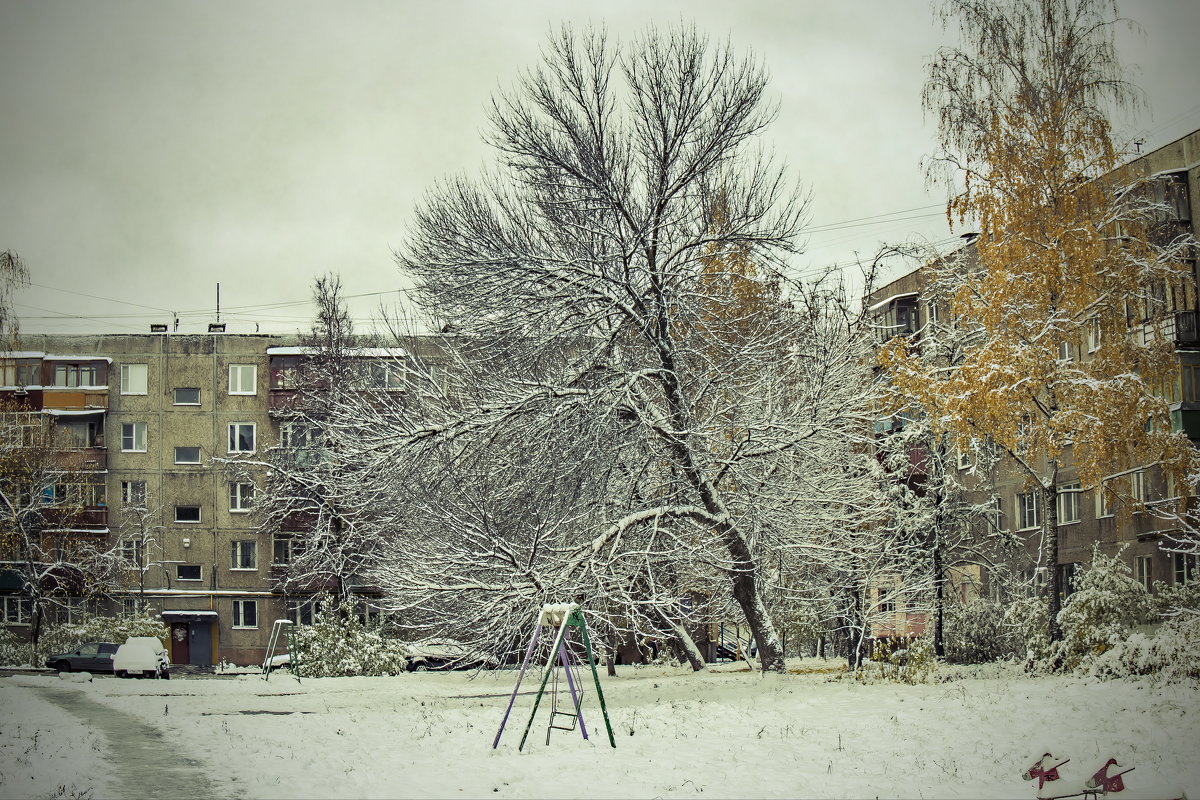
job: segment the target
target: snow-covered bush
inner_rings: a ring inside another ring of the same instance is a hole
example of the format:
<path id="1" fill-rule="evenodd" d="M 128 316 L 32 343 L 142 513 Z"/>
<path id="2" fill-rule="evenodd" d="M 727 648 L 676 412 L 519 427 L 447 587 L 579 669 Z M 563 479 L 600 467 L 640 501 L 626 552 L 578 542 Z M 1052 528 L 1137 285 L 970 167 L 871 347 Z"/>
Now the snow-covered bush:
<path id="1" fill-rule="evenodd" d="M 1046 623 L 1048 612 L 1046 598 L 1032 596 L 1018 599 L 1008 604 L 1004 612 L 1003 625 L 1017 655 L 1024 655 L 1026 669 L 1036 669 L 1047 656 L 1050 644 Z"/>
<path id="2" fill-rule="evenodd" d="M 29 647 L 27 643 L 23 642 L 7 628 L 0 626 L 0 665 L 11 666 L 18 666 L 27 662 L 29 654 Z"/>
<path id="3" fill-rule="evenodd" d="M 870 658 L 849 674 L 857 681 L 862 683 L 895 682 L 918 684 L 933 682 L 937 664 L 931 639 L 926 637 L 875 639 Z"/>
<path id="4" fill-rule="evenodd" d="M 1167 584 L 1157 580 L 1154 584 L 1154 592 L 1151 599 L 1151 605 L 1154 612 L 1163 617 L 1171 617 L 1184 613 L 1200 613 L 1200 581 L 1194 581 L 1183 584 Z"/>
<path id="5" fill-rule="evenodd" d="M 1072 670 L 1085 665 L 1090 660 L 1124 641 L 1135 627 L 1149 620 L 1150 597 L 1144 586 L 1133 578 L 1131 571 L 1118 554 L 1109 557 L 1097 549 L 1093 548 L 1092 563 L 1081 570 L 1074 579 L 1074 591 L 1068 598 L 1058 616 L 1063 638 L 1048 653 L 1056 667 Z"/>
<path id="6" fill-rule="evenodd" d="M 303 675 L 307 677 L 384 676 L 403 673 L 407 664 L 399 642 L 383 637 L 377 628 L 364 626 L 353 614 L 342 618 L 336 610 L 327 610 L 321 605 L 312 625 L 298 627 L 295 634 L 298 661 Z"/>
<path id="7" fill-rule="evenodd" d="M 949 603 L 946 608 L 944 632 L 945 657 L 948 662 L 962 664 L 973 664 L 984 663 L 1023 654 L 1026 644 L 1015 629 L 1005 623 L 1008 608 L 1000 602 L 986 598 L 976 598 L 965 604 Z"/>
<path id="8" fill-rule="evenodd" d="M 1168 680 L 1175 680 L 1185 677 L 1200 678 L 1200 615 L 1184 614 L 1166 621 L 1153 633 L 1134 632 L 1125 639 L 1093 658 L 1088 665 L 1089 674 L 1102 678 L 1118 678 L 1133 675 L 1155 674 Z"/>
<path id="9" fill-rule="evenodd" d="M 141 615 L 105 616 L 91 614 L 78 623 L 62 623 L 49 626 L 43 633 L 34 654 L 33 663 L 40 666 L 48 655 L 72 651 L 84 642 L 97 641 L 123 644 L 128 637 L 143 636 L 155 636 L 165 643 L 169 642 L 169 631 L 161 619 L 151 611 Z"/>

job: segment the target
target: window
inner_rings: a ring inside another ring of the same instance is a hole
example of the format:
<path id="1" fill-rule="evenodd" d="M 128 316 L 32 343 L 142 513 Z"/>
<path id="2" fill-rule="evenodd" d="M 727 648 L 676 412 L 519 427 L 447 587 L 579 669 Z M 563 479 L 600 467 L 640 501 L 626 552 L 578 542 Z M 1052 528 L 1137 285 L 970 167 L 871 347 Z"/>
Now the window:
<path id="1" fill-rule="evenodd" d="M 98 386 L 100 370 L 94 365 L 65 364 L 60 363 L 54 365 L 54 387 L 63 387 Z"/>
<path id="2" fill-rule="evenodd" d="M 292 534 L 274 534 L 273 539 L 273 555 L 272 564 L 277 565 L 285 565 L 290 563 L 304 551 L 304 540 Z"/>
<path id="3" fill-rule="evenodd" d="M 1074 576 L 1078 565 L 1074 563 L 1057 564 L 1058 577 L 1060 582 L 1061 592 L 1060 597 L 1063 601 L 1072 594 L 1074 590 L 1073 588 Z"/>
<path id="4" fill-rule="evenodd" d="M 41 360 L 23 360 L 5 359 L 0 361 L 0 386 L 11 387 L 20 387 L 37 386 L 41 384 Z"/>
<path id="5" fill-rule="evenodd" d="M 229 369 L 229 395 L 256 395 L 256 365 L 249 365 L 230 364 Z"/>
<path id="6" fill-rule="evenodd" d="M 180 581 L 198 581 L 202 580 L 202 567 L 199 565 L 176 564 L 176 578 Z"/>
<path id="7" fill-rule="evenodd" d="M 1005 531 L 1004 524 L 1003 503 L 1001 497 L 994 497 L 992 503 L 992 507 L 990 510 L 990 522 L 994 531 Z"/>
<path id="8" fill-rule="evenodd" d="M 121 597 L 122 610 L 121 612 L 123 616 L 133 616 L 138 614 L 138 600 L 134 597 Z"/>
<path id="9" fill-rule="evenodd" d="M 175 506 L 174 522 L 178 523 L 199 523 L 201 520 L 201 506 L 191 505 L 185 506 Z"/>
<path id="10" fill-rule="evenodd" d="M 2 598 L 3 623 L 9 625 L 25 625 L 29 624 L 31 608 L 31 599 L 9 595 Z"/>
<path id="11" fill-rule="evenodd" d="M 146 485 L 145 481 L 121 481 L 121 501 L 123 506 L 128 507 L 145 507 L 146 501 Z"/>
<path id="12" fill-rule="evenodd" d="M 1135 563 L 1136 580 L 1149 592 L 1152 590 L 1153 580 L 1153 556 L 1149 555 L 1136 556 Z"/>
<path id="13" fill-rule="evenodd" d="M 256 569 L 256 542 L 252 540 L 247 541 L 233 541 L 231 544 L 231 570 L 252 570 Z"/>
<path id="14" fill-rule="evenodd" d="M 1196 579 L 1197 565 L 1198 558 L 1197 554 L 1191 553 L 1187 554 L 1183 553 L 1173 553 L 1174 579 L 1176 585 L 1192 584 Z"/>
<path id="15" fill-rule="evenodd" d="M 201 463 L 201 447 L 175 447 L 175 464 L 197 464 Z"/>
<path id="16" fill-rule="evenodd" d="M 1088 352 L 1092 353 L 1099 349 L 1101 342 L 1101 330 L 1099 318 L 1092 318 L 1087 325 Z"/>
<path id="17" fill-rule="evenodd" d="M 81 624 L 87 616 L 88 610 L 88 605 L 86 599 L 82 597 L 67 597 L 62 601 L 57 610 L 56 616 L 59 623 L 74 624 Z M 98 644 L 92 646 L 98 648 Z"/>
<path id="18" fill-rule="evenodd" d="M 887 591 L 882 587 L 877 590 L 877 605 L 879 613 L 886 614 L 890 614 L 896 612 L 896 605 L 894 599 L 889 597 Z"/>
<path id="19" fill-rule="evenodd" d="M 291 599 L 286 601 L 286 618 L 298 625 L 312 625 L 316 614 L 320 612 L 321 606 L 320 602 L 314 599 Z"/>
<path id="20" fill-rule="evenodd" d="M 368 378 L 368 385 L 373 388 L 386 389 L 398 389 L 404 387 L 405 366 L 399 361 L 373 361 L 369 363 Z"/>
<path id="21" fill-rule="evenodd" d="M 120 395 L 146 395 L 148 391 L 148 364 L 122 364 L 120 368 Z"/>
<path id="22" fill-rule="evenodd" d="M 233 628 L 257 628 L 257 601 L 253 600 L 233 600 Z"/>
<path id="23" fill-rule="evenodd" d="M 1154 212 L 1155 219 L 1159 221 L 1186 221 L 1190 219 L 1190 210 L 1188 200 L 1187 174 L 1183 172 L 1160 176 L 1152 182 L 1150 189 L 1151 199 L 1156 205 Z"/>
<path id="24" fill-rule="evenodd" d="M 290 422 L 281 423 L 280 432 L 280 447 L 291 449 L 307 447 L 314 443 L 317 431 L 300 423 Z"/>
<path id="25" fill-rule="evenodd" d="M 1130 474 L 1131 496 L 1136 504 L 1144 504 L 1147 499 L 1147 485 L 1146 474 L 1142 469 Z"/>
<path id="26" fill-rule="evenodd" d="M 176 405 L 200 405 L 200 389 L 188 387 L 174 388 L 174 399 L 173 403 Z"/>
<path id="27" fill-rule="evenodd" d="M 1110 503 L 1107 487 L 1102 484 L 1095 489 L 1095 513 L 1097 518 L 1112 516 L 1113 512 Z"/>
<path id="28" fill-rule="evenodd" d="M 254 492 L 254 483 L 235 482 L 229 484 L 229 510 L 233 512 L 248 512 L 251 508 Z"/>
<path id="29" fill-rule="evenodd" d="M 1069 341 L 1064 341 L 1059 344 L 1058 357 L 1060 361 L 1069 362 L 1073 360 L 1074 347 Z"/>
<path id="30" fill-rule="evenodd" d="M 146 438 L 147 424 L 143 422 L 122 423 L 122 452 L 146 452 Z"/>
<path id="31" fill-rule="evenodd" d="M 229 432 L 228 453 L 253 453 L 255 449 L 255 423 L 234 423 L 229 425 Z"/>
<path id="32" fill-rule="evenodd" d="M 969 469 L 972 465 L 972 456 L 970 451 L 965 449 L 956 449 L 957 467 L 960 470 L 964 470 Z"/>
<path id="33" fill-rule="evenodd" d="M 1017 495 L 1016 501 L 1016 511 L 1020 530 L 1027 530 L 1037 528 L 1040 524 L 1039 493 L 1035 490 Z"/>
<path id="34" fill-rule="evenodd" d="M 139 565 L 143 564 L 143 541 L 140 539 L 127 539 L 120 542 L 120 558 L 128 564 Z"/>
<path id="35" fill-rule="evenodd" d="M 1080 522 L 1079 493 L 1082 486 L 1079 482 L 1063 485 L 1058 488 L 1057 501 L 1057 512 L 1059 525 Z"/>

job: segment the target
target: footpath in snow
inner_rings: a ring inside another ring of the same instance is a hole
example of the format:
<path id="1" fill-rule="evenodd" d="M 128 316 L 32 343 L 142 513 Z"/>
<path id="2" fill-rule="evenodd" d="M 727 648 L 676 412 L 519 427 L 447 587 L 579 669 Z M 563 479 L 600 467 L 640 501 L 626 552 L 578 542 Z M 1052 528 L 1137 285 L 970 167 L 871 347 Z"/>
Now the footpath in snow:
<path id="1" fill-rule="evenodd" d="M 516 673 L 414 673 L 391 678 L 295 679 L 285 675 L 157 681 L 124 681 L 104 676 L 88 683 L 25 675 L 0 679 L 0 797 L 106 797 L 124 794 L 124 773 L 139 769 L 156 777 L 170 795 L 271 798 L 318 797 L 783 797 L 1034 798 L 1036 785 L 1022 781 L 1019 773 L 1046 749 L 1070 758 L 1088 774 L 1110 757 L 1137 768 L 1125 777 L 1130 796 L 1147 784 L 1174 785 L 1200 798 L 1200 763 L 1194 756 L 1200 736 L 1200 683 L 1170 684 L 1143 679 L 1106 682 L 1072 677 L 1030 678 L 1014 670 L 992 669 L 989 676 L 916 686 L 832 681 L 827 674 L 764 676 L 728 666 L 698 674 L 666 667 L 621 668 L 618 678 L 601 677 L 616 735 L 617 749 L 610 749 L 590 682 L 583 703 L 591 740 L 584 742 L 577 732 L 554 731 L 547 747 L 544 704 L 523 753 L 516 749 L 532 704 L 532 688 L 527 680 L 498 750 L 490 748 Z M 104 709 L 161 733 L 162 759 L 156 759 L 115 742 L 124 724 L 87 726 L 77 714 L 93 717 Z M 65 691 L 81 695 L 73 715 L 49 695 Z"/>

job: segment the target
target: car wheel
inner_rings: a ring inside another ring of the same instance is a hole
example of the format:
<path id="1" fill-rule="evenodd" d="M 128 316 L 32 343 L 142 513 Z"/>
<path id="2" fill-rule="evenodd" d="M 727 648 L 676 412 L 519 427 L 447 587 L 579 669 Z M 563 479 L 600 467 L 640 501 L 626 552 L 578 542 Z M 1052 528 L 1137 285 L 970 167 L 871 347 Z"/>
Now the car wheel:
<path id="1" fill-rule="evenodd" d="M 143 671 L 141 677 L 146 678 L 155 678 L 158 674 L 156 670 L 149 670 Z"/>
<path id="2" fill-rule="evenodd" d="M 70 662 L 66 660 L 59 660 L 55 665 L 55 669 L 61 672 L 71 672 L 72 668 Z"/>
<path id="3" fill-rule="evenodd" d="M 129 678 L 128 672 L 124 670 L 117 670 L 115 673 L 116 677 L 121 678 Z"/>
<path id="4" fill-rule="evenodd" d="M 429 670 L 429 666 L 426 661 L 422 661 L 417 663 L 413 666 L 413 671 L 420 672 L 425 672 Z"/>

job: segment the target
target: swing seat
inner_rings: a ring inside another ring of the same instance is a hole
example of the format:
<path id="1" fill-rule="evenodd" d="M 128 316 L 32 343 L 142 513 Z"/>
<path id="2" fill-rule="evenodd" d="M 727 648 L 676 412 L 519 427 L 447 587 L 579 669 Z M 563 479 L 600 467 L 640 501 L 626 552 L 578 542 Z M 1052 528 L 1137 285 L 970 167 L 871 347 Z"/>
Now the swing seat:
<path id="1" fill-rule="evenodd" d="M 578 715 L 573 713 L 561 711 L 552 711 L 549 728 L 567 731 L 572 731 L 576 729 Z M 565 723 L 569 719 L 569 725 Z"/>

